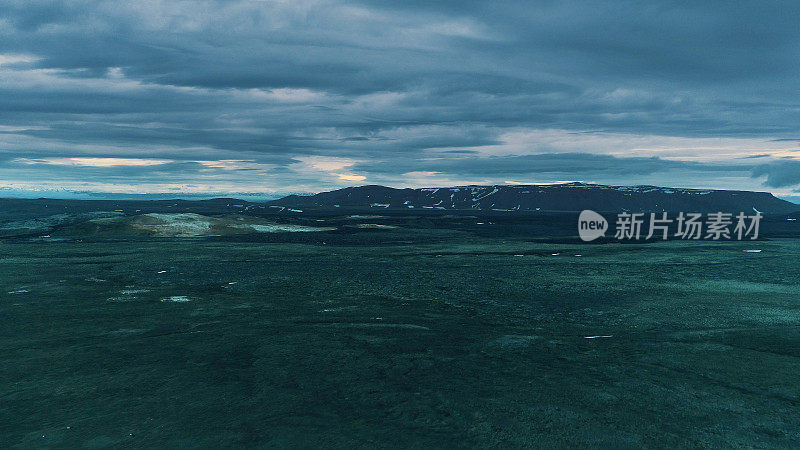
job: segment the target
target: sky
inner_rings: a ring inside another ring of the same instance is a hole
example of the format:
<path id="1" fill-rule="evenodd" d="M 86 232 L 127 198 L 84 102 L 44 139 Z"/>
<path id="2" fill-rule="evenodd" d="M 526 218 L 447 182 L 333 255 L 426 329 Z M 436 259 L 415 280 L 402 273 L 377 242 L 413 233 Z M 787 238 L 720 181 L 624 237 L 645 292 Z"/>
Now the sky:
<path id="1" fill-rule="evenodd" d="M 768 191 L 800 203 L 800 1 L 539 1 L 535 2 L 409 1 L 72 1 L 0 0 L 0 196 L 86 196 L 160 194 L 181 197 L 225 194 L 275 196 L 368 184 L 408 187 L 581 181 L 590 183 Z"/>

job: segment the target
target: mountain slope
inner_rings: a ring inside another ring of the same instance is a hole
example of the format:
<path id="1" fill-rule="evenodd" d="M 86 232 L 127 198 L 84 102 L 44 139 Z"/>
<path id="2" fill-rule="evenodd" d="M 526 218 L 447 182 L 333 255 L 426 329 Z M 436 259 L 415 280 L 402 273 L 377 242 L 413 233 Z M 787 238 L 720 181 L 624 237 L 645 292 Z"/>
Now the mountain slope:
<path id="1" fill-rule="evenodd" d="M 577 183 L 550 185 L 532 185 L 466 186 L 443 188 L 397 189 L 374 185 L 347 188 L 308 196 L 293 195 L 268 203 L 272 205 L 299 208 L 322 208 L 345 207 L 368 208 L 397 208 L 505 210 L 512 211 L 578 211 L 586 209 L 615 212 L 622 211 L 721 212 L 753 212 L 754 209 L 766 213 L 785 213 L 800 210 L 800 206 L 777 198 L 766 192 L 685 189 L 648 186 L 611 186 Z"/>

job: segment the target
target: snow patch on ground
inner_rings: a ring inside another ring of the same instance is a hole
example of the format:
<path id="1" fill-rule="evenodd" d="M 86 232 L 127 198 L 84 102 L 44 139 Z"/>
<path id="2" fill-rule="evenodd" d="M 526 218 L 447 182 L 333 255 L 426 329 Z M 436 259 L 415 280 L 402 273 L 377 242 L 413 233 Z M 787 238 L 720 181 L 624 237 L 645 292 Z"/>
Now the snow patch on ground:
<path id="1" fill-rule="evenodd" d="M 179 303 L 190 302 L 191 300 L 189 297 L 180 295 L 178 296 L 174 296 L 166 297 L 161 299 L 161 302 L 174 302 Z"/>
<path id="2" fill-rule="evenodd" d="M 157 213 L 152 213 L 135 217 L 131 223 L 131 227 L 137 230 L 146 232 L 155 236 L 166 237 L 193 237 L 242 233 L 251 232 L 269 233 L 280 232 L 303 232 L 336 230 L 334 227 L 318 227 L 290 224 L 277 224 L 250 217 L 210 217 L 192 213 L 169 214 Z"/>
<path id="3" fill-rule="evenodd" d="M 363 223 L 361 224 L 357 224 L 356 226 L 357 228 L 366 229 L 394 229 L 398 228 L 398 227 L 390 225 L 376 224 L 370 223 Z"/>
<path id="4" fill-rule="evenodd" d="M 137 217 L 132 225 L 135 228 L 155 234 L 157 236 L 174 236 L 181 237 L 200 236 L 208 233 L 212 225 L 211 218 L 197 214 L 191 213 L 168 214 L 160 213 L 150 213 Z"/>
<path id="5" fill-rule="evenodd" d="M 255 231 L 267 233 L 282 232 L 307 232 L 328 231 L 335 230 L 335 227 L 316 227 L 285 224 L 263 225 L 255 224 L 251 224 L 247 225 L 240 225 L 235 228 L 249 228 Z"/>

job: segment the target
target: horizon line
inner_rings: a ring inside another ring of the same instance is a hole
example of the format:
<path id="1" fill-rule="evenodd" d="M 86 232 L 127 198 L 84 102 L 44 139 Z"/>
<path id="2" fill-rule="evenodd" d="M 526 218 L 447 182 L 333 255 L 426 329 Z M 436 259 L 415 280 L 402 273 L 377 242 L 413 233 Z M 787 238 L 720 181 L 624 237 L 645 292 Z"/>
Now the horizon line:
<path id="1" fill-rule="evenodd" d="M 226 192 L 222 191 L 200 192 L 153 192 L 139 193 L 61 190 L 16 190 L 9 187 L 0 188 L 0 199 L 7 200 L 62 200 L 133 201 L 137 200 L 148 201 L 163 201 L 172 200 L 197 201 L 219 199 L 226 199 L 245 200 L 258 198 L 257 202 L 263 202 L 277 200 L 291 195 L 308 196 L 350 188 L 360 188 L 372 186 L 394 189 L 442 189 L 472 187 L 499 187 L 550 186 L 577 184 L 606 187 L 650 187 L 667 189 L 702 190 L 737 192 L 768 193 L 776 198 L 784 200 L 791 203 L 800 204 L 800 192 L 789 195 L 777 195 L 772 192 L 764 190 L 729 189 L 709 188 L 662 186 L 650 184 L 606 184 L 578 181 L 563 181 L 561 182 L 539 183 L 472 184 L 444 186 L 406 187 L 395 187 L 378 184 L 367 184 L 352 186 L 346 186 L 332 189 L 313 192 L 303 192 L 293 191 L 268 193 L 264 192 Z"/>

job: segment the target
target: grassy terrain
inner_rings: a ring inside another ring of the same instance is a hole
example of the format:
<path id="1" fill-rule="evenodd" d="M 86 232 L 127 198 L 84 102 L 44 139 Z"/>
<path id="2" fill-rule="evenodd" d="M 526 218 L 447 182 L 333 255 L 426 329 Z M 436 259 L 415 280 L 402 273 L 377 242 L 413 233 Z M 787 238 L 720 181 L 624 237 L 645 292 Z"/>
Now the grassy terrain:
<path id="1" fill-rule="evenodd" d="M 21 238 L 0 243 L 0 447 L 302 447 L 521 447 L 584 446 L 617 448 L 722 446 L 797 448 L 800 444 L 800 302 L 800 240 L 786 239 L 744 243 L 670 242 L 651 244 L 551 244 L 511 238 L 492 238 L 462 231 L 397 229 L 351 233 L 297 233 L 283 242 L 240 237 L 95 239 Z"/>

